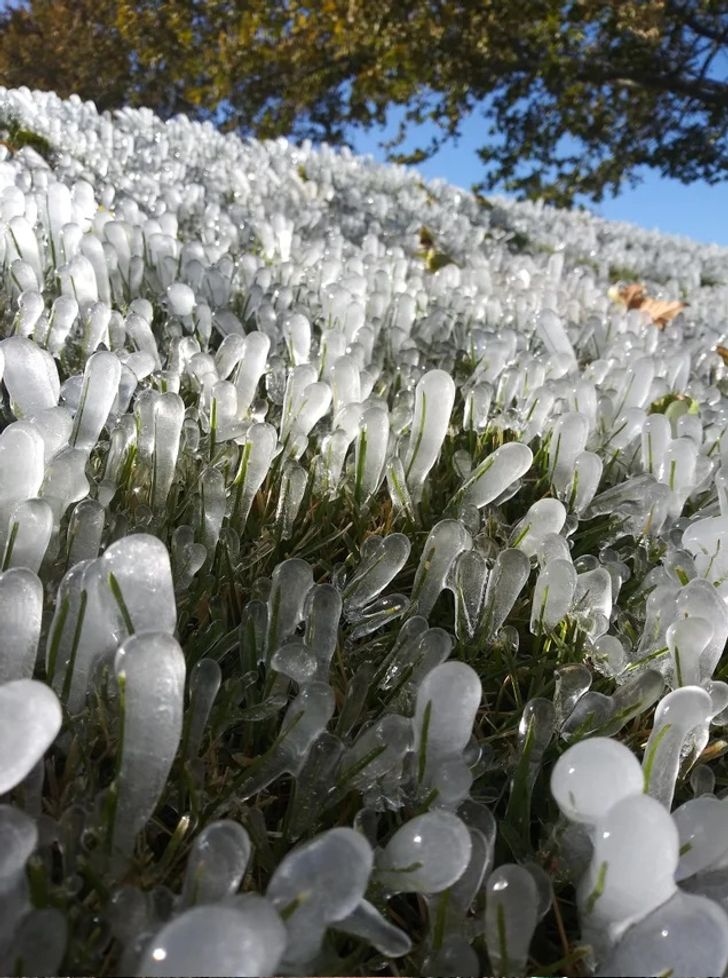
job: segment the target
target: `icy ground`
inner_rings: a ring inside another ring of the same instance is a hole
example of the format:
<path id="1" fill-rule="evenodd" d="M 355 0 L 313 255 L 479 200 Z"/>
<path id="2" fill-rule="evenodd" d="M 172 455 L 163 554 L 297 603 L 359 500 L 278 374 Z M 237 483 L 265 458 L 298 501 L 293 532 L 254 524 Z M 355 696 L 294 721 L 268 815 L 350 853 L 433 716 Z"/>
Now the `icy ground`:
<path id="1" fill-rule="evenodd" d="M 383 167 L 345 152 L 239 140 L 180 117 L 164 124 L 147 110 L 100 115 L 89 102 L 0 89 L 0 974 L 282 975 L 724 974 L 728 963 L 727 683 L 728 585 L 728 250 L 543 206 L 482 199 L 402 167 Z"/>

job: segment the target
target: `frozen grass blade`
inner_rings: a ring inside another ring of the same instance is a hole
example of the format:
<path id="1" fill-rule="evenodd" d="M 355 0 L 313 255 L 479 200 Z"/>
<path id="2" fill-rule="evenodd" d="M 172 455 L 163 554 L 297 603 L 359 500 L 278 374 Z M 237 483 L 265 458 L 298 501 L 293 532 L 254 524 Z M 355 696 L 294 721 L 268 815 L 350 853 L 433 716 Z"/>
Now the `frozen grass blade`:
<path id="1" fill-rule="evenodd" d="M 153 813 L 164 787 L 181 738 L 185 671 L 184 657 L 178 644 L 169 634 L 146 632 L 132 636 L 121 645 L 114 658 L 114 671 L 119 689 L 119 702 L 122 720 L 122 737 L 113 799 L 113 821 L 109 843 L 113 853 L 125 858 L 131 855 L 136 835 L 145 825 Z"/>

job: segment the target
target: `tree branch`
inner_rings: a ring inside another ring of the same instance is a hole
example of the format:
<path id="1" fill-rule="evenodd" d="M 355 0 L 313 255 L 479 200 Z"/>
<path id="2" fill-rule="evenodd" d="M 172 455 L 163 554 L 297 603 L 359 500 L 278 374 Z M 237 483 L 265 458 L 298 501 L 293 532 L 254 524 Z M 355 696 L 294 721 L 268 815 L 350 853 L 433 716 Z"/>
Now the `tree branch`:
<path id="1" fill-rule="evenodd" d="M 717 42 L 722 45 L 728 44 L 728 23 L 725 23 L 721 30 L 717 30 L 696 17 L 693 13 L 677 0 L 665 0 L 666 10 L 697 34 L 703 37 Z"/>
<path id="2" fill-rule="evenodd" d="M 581 81 L 603 83 L 612 83 L 632 87 L 638 87 L 669 94 L 681 95 L 693 99 L 704 106 L 728 110 L 728 82 L 722 82 L 707 78 L 694 78 L 683 75 L 655 72 L 653 64 L 648 64 L 642 69 L 635 64 L 627 68 L 623 66 L 613 66 L 601 61 L 589 60 L 576 68 L 575 74 Z"/>

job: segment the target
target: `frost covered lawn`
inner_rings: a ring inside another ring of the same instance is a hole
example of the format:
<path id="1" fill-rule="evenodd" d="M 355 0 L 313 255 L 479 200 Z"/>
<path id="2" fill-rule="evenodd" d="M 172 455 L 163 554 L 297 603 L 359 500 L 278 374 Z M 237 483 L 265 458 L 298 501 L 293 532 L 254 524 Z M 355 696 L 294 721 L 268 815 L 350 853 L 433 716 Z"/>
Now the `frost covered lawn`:
<path id="1" fill-rule="evenodd" d="M 726 767 L 728 596 L 728 251 L 546 207 L 479 199 L 403 168 L 381 167 L 343 152 L 237 140 L 181 118 L 164 125 L 146 110 L 99 116 L 90 103 L 0 90 L 0 450 L 0 974 L 307 975 L 724 974 L 728 960 L 728 771 Z"/>

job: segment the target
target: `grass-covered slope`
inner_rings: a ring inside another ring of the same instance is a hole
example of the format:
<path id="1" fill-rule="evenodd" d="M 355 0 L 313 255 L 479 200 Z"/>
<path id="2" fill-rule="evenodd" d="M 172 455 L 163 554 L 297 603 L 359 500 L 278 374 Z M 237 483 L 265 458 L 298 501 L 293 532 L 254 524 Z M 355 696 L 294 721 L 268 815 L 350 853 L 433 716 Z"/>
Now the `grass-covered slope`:
<path id="1" fill-rule="evenodd" d="M 164 124 L 145 110 L 102 115 L 78 100 L 0 88 L 0 971 L 4 974 L 360 974 L 714 974 L 728 963 L 724 750 L 728 700 L 723 652 L 728 632 L 727 356 L 728 251 L 548 207 L 478 199 L 444 183 L 324 148 L 240 141 L 180 118 Z"/>

